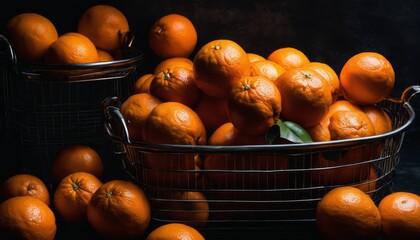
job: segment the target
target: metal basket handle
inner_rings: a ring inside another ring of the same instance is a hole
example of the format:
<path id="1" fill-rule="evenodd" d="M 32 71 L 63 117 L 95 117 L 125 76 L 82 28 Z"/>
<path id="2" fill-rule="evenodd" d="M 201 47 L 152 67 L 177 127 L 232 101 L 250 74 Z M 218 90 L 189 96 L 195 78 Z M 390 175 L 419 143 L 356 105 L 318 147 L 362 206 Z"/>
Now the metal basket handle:
<path id="1" fill-rule="evenodd" d="M 410 103 L 411 98 L 415 95 L 419 93 L 420 93 L 420 85 L 412 85 L 414 86 L 407 87 L 403 92 L 401 96 L 400 101 L 402 103 L 406 103 L 406 102 Z"/>
<path id="2" fill-rule="evenodd" d="M 104 126 L 107 133 L 112 139 L 126 143 L 130 143 L 128 129 L 125 121 L 120 111 L 121 102 L 118 97 L 109 97 L 103 100 L 102 104 L 103 108 L 104 118 Z"/>
<path id="3" fill-rule="evenodd" d="M 15 63 L 17 62 L 17 60 L 15 52 L 14 52 L 12 47 L 9 41 L 4 35 L 0 35 L 0 39 L 1 45 L 0 53 L 3 55 L 6 55 L 8 59 Z"/>

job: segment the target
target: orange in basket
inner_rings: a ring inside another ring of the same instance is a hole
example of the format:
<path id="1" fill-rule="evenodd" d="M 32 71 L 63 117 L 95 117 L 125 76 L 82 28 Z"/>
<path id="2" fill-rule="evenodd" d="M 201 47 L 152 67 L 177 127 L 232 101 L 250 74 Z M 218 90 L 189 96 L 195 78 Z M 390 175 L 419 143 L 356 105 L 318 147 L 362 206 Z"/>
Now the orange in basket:
<path id="1" fill-rule="evenodd" d="M 214 188 L 227 189 L 247 187 L 256 189 L 261 188 L 275 187 L 285 186 L 288 182 L 288 176 L 286 172 L 264 172 L 264 170 L 272 170 L 287 169 L 288 165 L 288 159 L 275 154 L 263 153 L 234 153 L 230 154 L 208 154 L 204 160 L 204 169 L 206 171 L 203 177 L 205 184 L 210 188 Z M 213 146 L 231 146 L 252 145 L 265 144 L 265 139 L 264 135 L 256 136 L 249 135 L 239 130 L 230 122 L 228 122 L 219 127 L 210 137 L 208 141 L 208 145 Z M 248 170 L 250 172 L 240 172 Z"/>
<path id="2" fill-rule="evenodd" d="M 264 76 L 250 76 L 238 79 L 232 86 L 231 92 L 227 99 L 227 110 L 228 118 L 233 125 L 241 131 L 247 134 L 256 136 L 265 134 L 269 128 L 273 126 L 280 116 L 280 112 L 282 111 L 282 104 L 280 92 L 274 83 L 269 79 Z"/>
<path id="3" fill-rule="evenodd" d="M 395 74 L 391 63 L 381 54 L 374 52 L 361 52 L 351 57 L 343 66 L 340 73 L 340 82 L 343 96 L 350 101 L 360 105 L 374 104 L 380 102 L 390 95 L 393 89 L 395 82 Z"/>
<path id="4" fill-rule="evenodd" d="M 197 86 L 204 92 L 209 95 L 215 97 L 227 97 L 230 93 L 233 84 L 244 76 L 250 76 L 250 61 L 248 56 L 244 49 L 237 43 L 231 40 L 223 39 L 217 39 L 209 42 L 202 46 L 196 54 L 193 60 Z"/>
<path id="5" fill-rule="evenodd" d="M 161 103 L 161 100 L 154 96 L 149 93 L 137 93 L 139 94 L 134 94 L 127 98 L 121 105 L 120 109 L 121 113 L 126 121 L 127 126 L 129 135 L 131 140 L 135 141 L 139 141 L 143 139 L 143 128 L 146 120 L 151 111 L 159 104 Z"/>
<path id="6" fill-rule="evenodd" d="M 58 39 L 58 33 L 53 23 L 45 17 L 36 13 L 23 13 L 13 17 L 6 23 L 5 30 L 5 36 L 9 39 L 10 43 L 14 50 L 19 61 L 28 62 L 41 62 L 50 45 Z"/>
<path id="7" fill-rule="evenodd" d="M 261 60 L 259 61 L 251 62 L 251 76 L 264 76 L 274 82 L 281 74 L 285 72 L 285 69 L 278 64 L 272 61 L 268 60 Z"/>
<path id="8" fill-rule="evenodd" d="M 326 79 L 329 84 L 331 89 L 332 97 L 333 102 L 335 102 L 341 94 L 341 90 L 339 77 L 338 76 L 334 69 L 329 66 L 328 64 L 320 62 L 311 62 L 304 64 L 302 67 L 310 69 L 315 71 L 319 74 Z"/>
<path id="9" fill-rule="evenodd" d="M 145 122 L 143 136 L 145 142 L 156 144 L 169 144 L 192 145 L 205 145 L 207 141 L 206 136 L 206 130 L 204 125 L 198 115 L 190 108 L 182 103 L 174 102 L 165 102 L 156 106 L 150 113 Z M 144 168 L 143 176 L 146 183 L 158 186 L 170 186 L 174 187 L 189 186 L 195 186 L 197 177 L 194 171 L 198 167 L 196 163 L 197 153 L 169 153 L 171 152 L 153 153 L 143 153 L 143 160 L 142 164 Z"/>
<path id="10" fill-rule="evenodd" d="M 200 98 L 198 102 L 194 108 L 194 110 L 199 116 L 202 120 L 204 125 L 205 125 L 207 134 L 210 135 L 219 127 L 223 124 L 229 121 L 227 113 L 227 98 L 218 98 L 210 96 L 202 92 Z"/>
<path id="11" fill-rule="evenodd" d="M 161 220 L 166 221 L 173 221 L 180 222 L 184 223 L 193 227 L 205 227 L 209 218 L 209 206 L 206 195 L 202 192 L 192 191 L 180 191 L 164 190 L 160 190 L 155 194 L 156 198 L 152 198 L 151 202 L 155 209 L 160 209 L 155 211 L 155 217 Z"/>
<path id="12" fill-rule="evenodd" d="M 293 68 L 288 70 L 278 77 L 276 84 L 280 92 L 282 99 L 282 110 L 281 115 L 283 119 L 294 122 L 305 128 L 317 125 L 327 114 L 332 103 L 332 97 L 330 85 L 327 80 L 315 71 L 308 68 L 305 68 Z"/>
<path id="13" fill-rule="evenodd" d="M 45 63 L 50 64 L 79 64 L 97 62 L 99 59 L 98 53 L 95 46 L 91 40 L 85 36 L 81 34 L 74 32 L 69 32 L 59 36 L 57 40 L 52 43 L 49 48 L 45 55 Z"/>
<path id="14" fill-rule="evenodd" d="M 119 10 L 112 6 L 106 5 L 94 5 L 86 10 L 79 19 L 77 28 L 77 32 L 83 34 L 91 40 L 97 48 L 112 52 L 121 48 L 125 43 L 129 29 L 129 24 L 124 14 Z"/>

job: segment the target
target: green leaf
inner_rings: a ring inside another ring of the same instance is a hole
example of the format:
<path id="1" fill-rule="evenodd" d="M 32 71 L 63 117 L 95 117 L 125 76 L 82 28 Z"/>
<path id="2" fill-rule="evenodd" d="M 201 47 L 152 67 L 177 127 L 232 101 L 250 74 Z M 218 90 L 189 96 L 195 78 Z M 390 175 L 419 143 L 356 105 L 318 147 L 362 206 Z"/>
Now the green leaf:
<path id="1" fill-rule="evenodd" d="M 285 139 L 291 142 L 296 143 L 308 143 L 312 142 L 312 140 L 310 136 L 303 127 L 293 122 L 289 121 L 285 121 L 277 120 L 277 121 L 267 132 L 265 136 L 267 144 L 273 144 L 277 138 Z"/>

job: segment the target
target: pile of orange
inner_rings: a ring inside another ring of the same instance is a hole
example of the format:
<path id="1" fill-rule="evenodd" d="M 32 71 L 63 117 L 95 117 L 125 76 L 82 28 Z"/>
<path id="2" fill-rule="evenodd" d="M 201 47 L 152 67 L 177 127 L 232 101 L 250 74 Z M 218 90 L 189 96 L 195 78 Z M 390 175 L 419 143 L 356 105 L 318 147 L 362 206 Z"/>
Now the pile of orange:
<path id="1" fill-rule="evenodd" d="M 8 20 L 5 29 L 5 34 L 17 56 L 18 61 L 28 63 L 67 64 L 81 64 L 102 61 L 111 61 L 119 57 L 119 50 L 130 42 L 131 35 L 129 25 L 125 15 L 121 11 L 114 7 L 109 5 L 94 5 L 86 10 L 78 20 L 77 27 L 74 31 L 60 34 L 53 22 L 41 14 L 29 12 L 22 13 L 15 16 Z"/>
<path id="2" fill-rule="evenodd" d="M 197 49 L 197 32 L 193 24 L 187 17 L 177 14 L 169 14 L 157 20 L 151 27 L 149 35 L 149 47 L 162 60 L 156 67 L 138 78 L 133 87 L 133 94 L 121 104 L 120 110 L 127 124 L 130 141 L 157 144 L 225 146 L 267 145 L 266 133 L 281 120 L 291 122 L 315 142 L 353 139 L 386 133 L 393 130 L 391 119 L 377 104 L 389 96 L 393 89 L 395 77 L 392 65 L 384 56 L 375 52 L 356 53 L 344 64 L 339 74 L 326 63 L 312 61 L 301 50 L 291 47 L 282 47 L 274 50 L 266 57 L 246 51 L 239 43 L 229 39 L 214 39 Z M 230 197 L 229 189 L 247 186 L 266 188 L 286 186 L 291 176 L 286 173 L 257 174 L 247 170 L 283 170 L 288 168 L 288 159 L 269 154 L 238 154 L 234 157 L 225 155 L 206 155 L 194 153 L 172 154 L 158 152 L 144 153 L 142 157 L 144 169 L 141 173 L 146 183 L 163 190 L 169 186 L 179 189 L 204 188 L 223 188 L 228 190 L 220 195 L 206 196 L 203 192 L 162 190 L 158 195 L 163 199 L 169 199 L 168 203 L 149 200 L 143 190 L 131 182 L 120 180 L 102 182 L 103 166 L 100 158 L 94 150 L 86 146 L 71 145 L 58 152 L 52 166 L 54 193 L 51 201 L 48 191 L 43 183 L 29 175 L 19 176 L 23 180 L 9 180 L 2 189 L 0 232 L 19 237 L 39 238 L 41 232 L 46 239 L 53 239 L 56 233 L 56 217 L 66 222 L 75 223 L 86 221 L 101 236 L 112 238 L 139 238 L 147 232 L 151 218 L 152 204 L 159 209 L 167 209 L 157 215 L 162 218 L 186 223 L 167 224 L 150 232 L 147 239 L 175 236 L 186 230 L 194 239 L 204 239 L 194 228 L 204 227 L 212 212 L 208 200 L 221 200 L 236 197 L 250 201 L 256 197 L 251 194 Z M 312 158 L 311 167 L 327 170 L 311 172 L 310 181 L 313 185 L 354 185 L 331 190 L 321 200 L 317 209 L 317 223 L 321 234 L 327 239 L 349 238 L 372 239 L 379 233 L 394 240 L 394 234 L 403 229 L 408 236 L 419 236 L 419 197 L 402 193 L 388 195 L 377 208 L 367 193 L 375 192 L 377 178 L 374 166 L 365 164 L 352 166 L 378 156 L 380 149 L 367 147 L 355 149 L 342 154 L 338 161 L 321 154 Z M 51 22 L 38 14 L 22 14 L 10 20 L 7 29 L 7 35 L 20 61 L 54 64 L 73 64 L 112 60 L 128 40 L 130 33 L 128 22 L 120 11 L 108 5 L 97 5 L 84 12 L 79 21 L 77 31 L 59 35 Z M 29 209 L 38 208 L 39 223 L 35 226 L 26 226 L 25 218 L 16 219 L 14 213 L 19 212 L 28 218 L 33 216 Z M 288 138 L 278 138 L 273 144 L 288 144 L 296 142 Z M 243 170 L 241 174 L 224 174 L 219 171 Z M 341 164 L 350 165 L 339 170 L 333 168 Z M 208 170 L 209 174 L 201 174 L 200 170 Z M 30 29 L 40 29 L 31 33 Z"/>

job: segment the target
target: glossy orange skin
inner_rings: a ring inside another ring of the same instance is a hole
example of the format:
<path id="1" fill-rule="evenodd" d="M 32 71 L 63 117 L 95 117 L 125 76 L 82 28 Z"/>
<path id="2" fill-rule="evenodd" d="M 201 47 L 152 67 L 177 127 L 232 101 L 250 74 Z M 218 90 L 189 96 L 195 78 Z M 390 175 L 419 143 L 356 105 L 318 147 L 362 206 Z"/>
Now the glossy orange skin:
<path id="1" fill-rule="evenodd" d="M 293 68 L 300 67 L 310 61 L 306 55 L 300 50 L 293 47 L 284 47 L 277 49 L 270 53 L 267 59 L 273 61 L 277 63 L 281 66 L 286 70 Z"/>
<path id="2" fill-rule="evenodd" d="M 130 181 L 122 180 L 111 180 L 104 183 L 93 195 L 87 209 L 87 214 L 88 222 L 97 233 L 107 239 L 130 239 L 139 238 L 143 236 L 147 230 L 151 219 L 151 208 L 147 197 L 142 189 Z"/>

